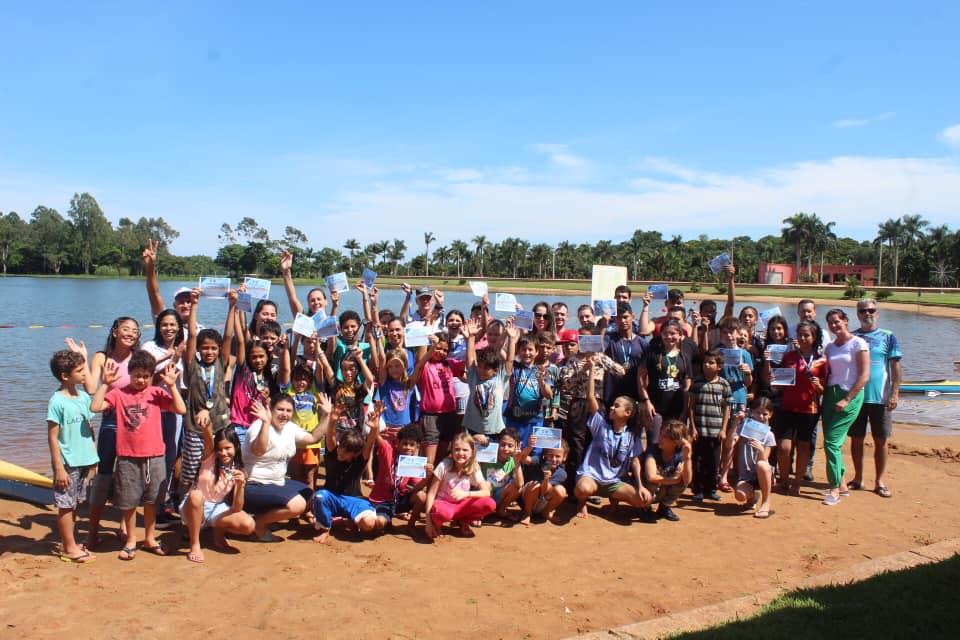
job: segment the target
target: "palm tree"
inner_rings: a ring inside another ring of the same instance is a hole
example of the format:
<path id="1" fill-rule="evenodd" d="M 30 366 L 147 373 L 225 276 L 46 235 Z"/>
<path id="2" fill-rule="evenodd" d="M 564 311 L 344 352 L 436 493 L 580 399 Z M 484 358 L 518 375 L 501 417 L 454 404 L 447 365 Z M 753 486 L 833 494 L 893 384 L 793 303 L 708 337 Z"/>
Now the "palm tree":
<path id="1" fill-rule="evenodd" d="M 600 264 L 609 264 L 611 261 L 614 253 L 612 243 L 607 240 L 602 240 L 597 243 L 593 249 L 593 258 Z"/>
<path id="2" fill-rule="evenodd" d="M 360 245 L 356 239 L 351 238 L 345 241 L 343 247 L 348 250 L 349 254 L 349 266 L 348 271 L 352 273 L 353 271 L 353 261 L 356 251 L 360 250 Z"/>
<path id="3" fill-rule="evenodd" d="M 876 240 L 880 242 L 886 241 L 890 243 L 894 253 L 894 277 L 893 286 L 898 286 L 899 250 L 904 231 L 904 226 L 901 218 L 889 219 L 878 226 L 878 235 Z"/>
<path id="4" fill-rule="evenodd" d="M 819 281 L 823 283 L 824 257 L 825 251 L 835 246 L 837 240 L 837 236 L 832 230 L 836 223 L 834 222 L 824 223 L 816 217 L 816 223 L 815 234 L 812 245 L 813 249 L 820 252 L 820 262 Z M 808 274 L 810 274 L 809 257 L 808 259 Z"/>
<path id="5" fill-rule="evenodd" d="M 476 245 L 476 255 L 478 256 L 479 264 L 479 271 L 478 276 L 483 278 L 483 264 L 485 249 L 490 245 L 484 235 L 478 235 L 471 240 Z"/>
<path id="6" fill-rule="evenodd" d="M 378 241 L 368 246 L 369 252 L 381 258 L 381 265 L 385 265 L 387 261 L 387 256 L 390 246 L 389 241 Z"/>
<path id="7" fill-rule="evenodd" d="M 455 254 L 457 267 L 457 276 L 462 278 L 462 271 L 461 267 L 463 258 L 468 255 L 469 249 L 468 244 L 461 240 L 454 240 L 450 246 L 451 251 Z"/>
<path id="8" fill-rule="evenodd" d="M 440 246 L 435 249 L 433 254 L 435 262 L 441 267 L 441 275 L 446 276 L 446 264 L 449 258 L 449 249 L 445 246 Z"/>
<path id="9" fill-rule="evenodd" d="M 389 252 L 390 259 L 393 263 L 392 275 L 396 276 L 397 274 L 399 263 L 403 261 L 405 255 L 406 245 L 404 240 L 394 239 Z"/>
<path id="10" fill-rule="evenodd" d="M 538 264 L 538 276 L 541 280 L 543 276 L 544 263 L 551 258 L 552 251 L 551 247 L 548 245 L 540 243 L 531 247 L 530 252 L 530 258 Z"/>
<path id="11" fill-rule="evenodd" d="M 789 225 L 782 229 L 782 236 L 784 241 L 794 245 L 796 257 L 796 274 L 798 281 L 800 275 L 802 251 L 807 248 L 810 243 L 812 235 L 812 217 L 804 212 L 799 212 L 792 216 L 782 220 L 783 224 Z"/>
<path id="12" fill-rule="evenodd" d="M 639 280 L 639 265 L 643 252 L 646 247 L 646 243 L 643 238 L 640 231 L 638 229 L 629 240 L 625 243 L 627 251 L 631 258 L 633 263 L 633 280 Z"/>
<path id="13" fill-rule="evenodd" d="M 424 232 L 424 240 L 426 248 L 425 255 L 425 276 L 429 278 L 429 261 L 430 263 L 429 248 L 430 244 L 436 240 L 435 235 L 431 232 Z"/>

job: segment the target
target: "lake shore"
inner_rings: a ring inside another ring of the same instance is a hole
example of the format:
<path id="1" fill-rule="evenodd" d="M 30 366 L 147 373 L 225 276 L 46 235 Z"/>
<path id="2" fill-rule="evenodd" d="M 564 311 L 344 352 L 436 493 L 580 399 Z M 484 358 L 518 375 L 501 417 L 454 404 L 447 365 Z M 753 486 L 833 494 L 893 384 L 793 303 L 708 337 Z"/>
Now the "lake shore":
<path id="1" fill-rule="evenodd" d="M 235 541 L 241 554 L 227 556 L 207 548 L 204 565 L 190 564 L 177 531 L 162 533 L 163 542 L 178 554 L 162 559 L 141 551 L 132 563 L 114 559 L 120 543 L 108 536 L 96 562 L 83 567 L 62 563 L 55 557 L 54 511 L 0 499 L 0 568 L 8 585 L 0 610 L 8 631 L 23 637 L 53 637 L 66 631 L 86 635 L 108 633 L 151 637 L 201 634 L 238 639 L 273 634 L 294 638 L 323 636 L 356 638 L 437 637 L 487 638 L 491 635 L 551 638 L 610 628 L 774 588 L 789 588 L 806 578 L 960 535 L 960 495 L 955 491 L 960 473 L 960 432 L 898 423 L 892 443 L 888 480 L 895 497 L 886 500 L 869 491 L 857 491 L 832 509 L 819 504 L 824 477 L 822 451 L 818 451 L 817 478 L 798 498 L 773 496 L 774 517 L 760 522 L 735 506 L 728 494 L 719 505 L 695 505 L 682 497 L 679 506 L 680 523 L 640 524 L 629 509 L 597 508 L 587 520 L 574 519 L 560 527 L 543 523 L 530 528 L 484 524 L 473 541 L 451 536 L 431 546 L 400 531 L 366 541 L 338 532 L 328 546 L 310 543 L 308 530 L 281 529 L 282 544 Z M 744 541 L 749 539 L 751 557 L 765 558 L 766 572 L 743 560 Z M 235 606 L 227 618 L 210 614 L 223 609 L 222 598 L 228 593 Z M 665 536 L 685 542 L 671 545 L 671 561 L 663 558 Z M 106 526 L 116 526 L 116 513 L 108 510 Z M 867 486 L 872 488 L 872 462 L 868 462 Z M 104 602 L 116 614 L 104 617 Z"/>

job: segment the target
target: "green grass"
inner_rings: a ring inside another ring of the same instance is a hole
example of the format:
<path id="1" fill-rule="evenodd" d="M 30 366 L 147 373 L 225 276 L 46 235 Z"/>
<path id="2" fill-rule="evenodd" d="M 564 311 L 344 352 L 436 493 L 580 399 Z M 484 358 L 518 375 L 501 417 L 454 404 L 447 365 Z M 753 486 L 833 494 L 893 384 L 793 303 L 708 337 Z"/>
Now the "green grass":
<path id="1" fill-rule="evenodd" d="M 956 589 L 960 582 L 960 554 L 948 560 L 875 576 L 865 581 L 846 585 L 794 591 L 777 598 L 752 617 L 699 631 L 676 634 L 670 638 L 686 640 L 716 638 L 769 640 L 773 638 L 940 638 L 957 637 L 960 629 L 960 611 L 955 602 Z"/>

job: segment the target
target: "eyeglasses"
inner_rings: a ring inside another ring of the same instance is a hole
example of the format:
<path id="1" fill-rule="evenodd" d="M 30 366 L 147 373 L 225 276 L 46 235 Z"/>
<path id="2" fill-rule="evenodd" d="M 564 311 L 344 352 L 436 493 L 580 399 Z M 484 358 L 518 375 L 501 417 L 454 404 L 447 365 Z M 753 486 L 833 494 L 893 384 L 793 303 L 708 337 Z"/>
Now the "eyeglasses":
<path id="1" fill-rule="evenodd" d="M 862 309 L 858 309 L 858 313 L 874 314 L 877 312 L 877 308 L 866 308 Z"/>
<path id="2" fill-rule="evenodd" d="M 548 314 L 544 313 L 534 313 L 534 317 L 540 319 L 546 318 Z"/>

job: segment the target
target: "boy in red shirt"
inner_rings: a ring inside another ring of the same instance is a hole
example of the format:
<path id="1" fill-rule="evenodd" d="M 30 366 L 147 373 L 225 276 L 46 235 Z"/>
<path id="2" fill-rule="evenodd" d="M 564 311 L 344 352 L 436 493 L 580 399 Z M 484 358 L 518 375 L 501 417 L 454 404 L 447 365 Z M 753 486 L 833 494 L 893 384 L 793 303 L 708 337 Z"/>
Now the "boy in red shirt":
<path id="1" fill-rule="evenodd" d="M 168 365 L 159 376 L 171 391 L 152 385 L 156 361 L 150 353 L 139 349 L 131 355 L 128 366 L 130 381 L 128 386 L 107 391 L 109 385 L 117 380 L 118 374 L 116 365 L 108 359 L 102 371 L 102 381 L 91 403 L 91 410 L 97 413 L 112 407 L 117 414 L 117 460 L 114 475 L 114 503 L 123 513 L 127 541 L 117 557 L 122 560 L 132 560 L 136 553 L 136 510 L 139 503 L 144 503 L 144 550 L 159 555 L 166 555 L 154 536 L 156 504 L 162 502 L 165 483 L 165 451 L 161 423 L 161 411 L 186 414 L 186 408 L 177 384 L 178 372 L 173 364 Z"/>

